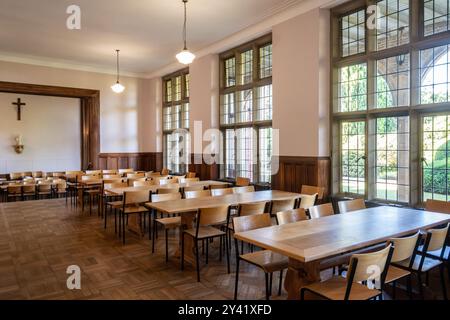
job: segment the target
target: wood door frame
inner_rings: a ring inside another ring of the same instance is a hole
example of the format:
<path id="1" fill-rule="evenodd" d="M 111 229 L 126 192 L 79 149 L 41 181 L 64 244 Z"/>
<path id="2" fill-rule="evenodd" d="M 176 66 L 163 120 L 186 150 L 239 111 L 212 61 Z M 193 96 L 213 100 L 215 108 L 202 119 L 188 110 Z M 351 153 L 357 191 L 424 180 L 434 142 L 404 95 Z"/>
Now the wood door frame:
<path id="1" fill-rule="evenodd" d="M 0 81 L 0 92 L 8 93 L 34 95 L 59 97 L 72 98 L 76 98 L 80 99 L 81 140 L 80 152 L 81 151 L 81 169 L 86 169 L 91 164 L 93 168 L 98 168 L 98 156 L 100 152 L 100 91 L 96 90 L 77 88 L 53 86 L 42 85 L 22 83 L 6 82 Z"/>

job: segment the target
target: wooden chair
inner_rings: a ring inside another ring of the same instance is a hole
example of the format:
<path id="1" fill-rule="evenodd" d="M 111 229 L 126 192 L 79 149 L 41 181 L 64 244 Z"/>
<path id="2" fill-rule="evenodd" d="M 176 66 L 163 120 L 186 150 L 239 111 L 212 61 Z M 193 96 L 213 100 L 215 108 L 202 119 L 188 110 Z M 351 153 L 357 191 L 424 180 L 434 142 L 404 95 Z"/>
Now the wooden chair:
<path id="1" fill-rule="evenodd" d="M 280 271 L 279 284 L 279 295 L 281 295 L 283 272 L 288 266 L 288 259 L 285 257 L 269 250 L 265 250 L 249 253 L 239 252 L 238 240 L 235 237 L 236 265 L 236 271 L 235 286 L 234 299 L 237 300 L 239 279 L 239 274 L 240 262 L 241 260 L 251 264 L 263 270 L 265 274 L 266 295 L 266 299 L 269 300 L 271 293 L 273 273 Z M 233 218 L 233 226 L 236 233 L 244 232 L 266 227 L 270 227 L 272 224 L 270 215 L 266 213 L 267 214 L 252 215 Z"/>
<path id="2" fill-rule="evenodd" d="M 416 251 L 420 243 L 421 238 L 420 236 L 420 232 L 415 233 L 417 234 L 411 236 L 400 238 L 391 238 L 388 243 L 392 243 L 394 247 L 394 251 L 391 260 L 391 264 L 388 270 L 385 282 L 387 284 L 392 284 L 393 289 L 393 293 L 392 297 L 395 301 L 396 295 L 397 282 L 402 279 L 407 278 L 407 282 L 408 292 L 411 300 L 412 296 L 411 272 L 405 269 L 397 267 L 392 264 L 399 263 L 408 263 L 408 267 L 410 270 L 415 259 L 413 259 Z"/>
<path id="3" fill-rule="evenodd" d="M 311 219 L 316 219 L 328 216 L 334 215 L 334 209 L 332 204 L 330 203 L 325 203 L 327 204 L 317 205 L 309 208 L 309 215 Z"/>
<path id="4" fill-rule="evenodd" d="M 286 211 L 278 212 L 276 214 L 278 225 L 282 225 L 301 221 L 308 220 L 308 217 L 304 208 L 298 208 L 298 209 L 294 209 Z"/>
<path id="5" fill-rule="evenodd" d="M 195 177 L 193 178 L 188 178 L 180 179 L 180 183 L 198 182 L 201 180 L 199 178 L 195 178 Z"/>
<path id="6" fill-rule="evenodd" d="M 205 190 L 205 187 L 201 185 L 197 185 L 195 186 L 191 186 L 182 188 L 184 189 L 184 192 L 196 191 L 200 191 Z"/>
<path id="7" fill-rule="evenodd" d="M 294 209 L 296 204 L 297 199 L 288 199 L 286 200 L 273 200 L 271 203 L 270 208 L 270 212 L 272 217 L 276 216 L 276 213 L 279 212 L 290 210 Z"/>
<path id="8" fill-rule="evenodd" d="M 36 171 L 32 172 L 32 177 L 35 178 L 41 178 L 43 176 L 43 172 L 41 171 Z"/>
<path id="9" fill-rule="evenodd" d="M 133 182 L 133 186 L 136 187 L 153 186 L 154 184 L 155 183 L 151 180 L 138 180 Z"/>
<path id="10" fill-rule="evenodd" d="M 394 249 L 390 243 L 386 248 L 376 252 L 360 254 L 355 254 L 351 256 L 347 278 L 339 276 L 334 276 L 330 279 L 323 282 L 315 283 L 302 287 L 300 292 L 302 301 L 307 291 L 329 300 L 369 300 L 378 298 L 382 300 L 382 292 L 387 272 Z M 379 278 L 380 288 L 369 289 L 366 285 L 360 284 L 366 282 L 370 283 L 375 280 L 374 275 Z M 377 269 L 380 274 L 375 275 Z"/>
<path id="11" fill-rule="evenodd" d="M 67 204 L 68 195 L 67 186 L 67 182 L 63 180 L 56 183 L 54 191 L 56 197 L 59 198 L 62 196 L 65 197 L 66 201 L 66 206 Z"/>
<path id="12" fill-rule="evenodd" d="M 190 179 L 191 178 L 195 178 L 196 176 L 196 172 L 189 172 L 186 174 L 186 178 Z"/>
<path id="13" fill-rule="evenodd" d="M 126 175 L 127 179 L 140 179 L 145 178 L 145 174 L 143 173 L 127 173 Z"/>
<path id="14" fill-rule="evenodd" d="M 182 237 L 182 246 L 181 269 L 184 270 L 184 244 L 186 236 L 192 237 L 194 242 L 196 258 L 197 280 L 200 283 L 200 274 L 199 251 L 198 242 L 204 240 L 206 244 L 206 264 L 208 264 L 208 248 L 210 239 L 220 238 L 219 255 L 220 261 L 222 258 L 222 245 L 224 240 L 226 244 L 226 232 L 219 230 L 215 226 L 227 224 L 227 220 L 229 216 L 229 206 L 217 206 L 219 207 L 207 208 L 203 208 L 198 210 L 196 221 L 196 227 L 183 230 Z M 227 262 L 228 273 L 230 272 L 229 249 L 227 244 L 225 245 Z"/>
<path id="15" fill-rule="evenodd" d="M 242 177 L 238 177 L 237 176 L 235 185 L 238 187 L 245 187 L 250 185 L 250 179 L 248 178 Z"/>
<path id="16" fill-rule="evenodd" d="M 119 175 L 118 170 L 102 170 L 102 172 L 103 176 L 108 175 Z"/>
<path id="17" fill-rule="evenodd" d="M 102 171 L 90 171 L 94 173 L 91 175 L 85 175 L 80 178 L 82 178 L 82 182 L 93 182 L 96 184 L 85 186 L 83 186 L 83 196 L 87 195 L 89 203 L 89 214 L 92 215 L 92 209 L 94 201 L 97 198 L 101 195 L 101 187 L 103 183 L 99 175 L 97 175 L 98 172 L 102 173 L 100 172 Z M 83 200 L 83 205 L 84 203 L 84 198 Z M 97 213 L 100 215 L 100 212 Z"/>
<path id="18" fill-rule="evenodd" d="M 149 212 L 147 208 L 143 204 L 150 201 L 150 191 L 132 191 L 130 192 L 124 192 L 123 200 L 123 204 L 119 211 L 119 230 L 121 227 L 123 244 L 125 244 L 125 226 L 128 216 L 132 214 L 137 214 L 141 215 Z"/>
<path id="19" fill-rule="evenodd" d="M 255 192 L 255 187 L 253 186 L 244 186 L 242 187 L 235 187 L 231 189 L 233 189 L 233 193 L 238 194 L 246 193 L 251 192 Z"/>
<path id="20" fill-rule="evenodd" d="M 44 183 L 39 183 L 37 186 L 37 198 L 40 199 L 45 198 L 43 197 L 50 198 L 52 197 L 52 187 L 51 183 L 47 183 L 43 182 Z"/>
<path id="21" fill-rule="evenodd" d="M 230 194 L 233 194 L 233 189 L 231 188 L 222 188 L 220 189 L 211 189 L 211 194 L 213 197 L 222 196 Z"/>
<path id="22" fill-rule="evenodd" d="M 117 174 L 103 174 L 103 179 L 114 179 L 121 180 L 122 178 L 122 176 Z"/>
<path id="23" fill-rule="evenodd" d="M 356 199 L 352 200 L 342 201 L 338 202 L 339 211 L 341 214 L 364 209 L 366 208 L 364 199 Z"/>
<path id="24" fill-rule="evenodd" d="M 322 201 L 324 196 L 325 188 L 321 187 L 305 185 L 302 185 L 300 193 L 303 194 L 308 195 L 312 195 L 316 194 L 318 195 L 317 199 L 318 201 Z"/>
<path id="25" fill-rule="evenodd" d="M 10 173 L 10 181 L 19 180 L 23 179 L 22 178 L 22 173 Z"/>
<path id="26" fill-rule="evenodd" d="M 124 198 L 121 196 L 119 197 L 106 192 L 105 190 L 109 189 L 120 188 L 124 188 L 128 187 L 128 183 L 123 181 L 119 182 L 108 183 L 104 181 L 103 182 L 102 192 L 103 196 L 102 203 L 104 203 L 104 229 L 106 229 L 107 225 L 108 209 L 113 210 L 114 214 L 115 222 L 115 233 L 117 233 L 117 212 L 123 205 L 123 199 L 119 201 L 118 198 Z M 118 201 L 111 201 L 115 199 Z"/>
<path id="27" fill-rule="evenodd" d="M 7 186 L 7 200 L 8 202 L 13 201 L 11 200 L 17 201 L 17 199 L 21 199 L 22 197 L 22 185 L 16 185 L 12 184 Z"/>
<path id="28" fill-rule="evenodd" d="M 310 208 L 316 205 L 318 197 L 318 193 L 311 195 L 302 195 L 301 199 L 300 197 L 300 202 L 298 207 L 301 208 L 308 210 Z"/>
<path id="29" fill-rule="evenodd" d="M 427 279 L 430 270 L 439 267 L 440 271 L 441 284 L 444 298 L 447 301 L 447 295 L 445 282 L 444 265 L 445 258 L 444 255 L 446 247 L 446 239 L 449 233 L 449 228 L 450 224 L 446 224 L 445 228 L 427 230 L 424 245 L 418 248 L 410 261 L 404 261 L 393 263 L 396 267 L 403 268 L 415 274 L 418 279 L 419 292 L 423 300 L 424 298 L 424 294 L 422 276 L 425 272 Z M 425 284 L 429 284 L 427 280 Z"/>
<path id="30" fill-rule="evenodd" d="M 201 190 L 197 191 L 184 191 L 185 199 L 192 199 L 210 197 L 211 195 L 211 191 L 209 190 Z"/>
<path id="31" fill-rule="evenodd" d="M 147 181 L 147 178 L 127 178 L 128 186 L 134 186 L 134 182 L 139 181 Z"/>
<path id="32" fill-rule="evenodd" d="M 178 184 L 178 178 L 174 178 L 170 179 L 160 179 L 159 182 L 160 185 L 167 185 L 174 184 Z"/>
<path id="33" fill-rule="evenodd" d="M 160 225 L 162 226 L 165 232 L 165 254 L 166 262 L 168 262 L 168 231 L 181 228 L 181 216 L 163 218 L 157 219 L 156 217 L 157 213 L 155 211 L 154 215 L 153 228 L 154 228 L 152 236 L 152 253 L 156 252 L 155 251 L 155 245 L 157 233 L 157 226 Z M 172 201 L 181 199 L 181 193 L 173 193 L 171 194 L 152 194 L 151 198 L 151 202 L 155 203 L 159 202 L 168 201 Z"/>
<path id="34" fill-rule="evenodd" d="M 157 190 L 157 194 L 170 194 L 179 193 L 180 191 L 179 185 L 170 185 L 170 186 L 162 188 L 158 188 Z"/>
<path id="35" fill-rule="evenodd" d="M 134 173 L 135 172 L 133 168 L 129 168 L 127 169 L 120 169 L 118 170 L 118 174 L 122 176 L 127 176 L 127 174 L 132 173 Z"/>
<path id="36" fill-rule="evenodd" d="M 166 168 L 163 168 L 161 171 L 161 175 L 164 176 L 166 176 L 170 174 L 170 170 Z"/>

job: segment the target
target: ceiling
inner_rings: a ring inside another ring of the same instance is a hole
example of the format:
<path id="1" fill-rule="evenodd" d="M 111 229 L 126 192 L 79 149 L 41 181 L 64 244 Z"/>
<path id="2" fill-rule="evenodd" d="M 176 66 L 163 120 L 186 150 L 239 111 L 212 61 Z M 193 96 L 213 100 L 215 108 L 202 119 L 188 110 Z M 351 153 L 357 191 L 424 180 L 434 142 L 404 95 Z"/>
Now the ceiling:
<path id="1" fill-rule="evenodd" d="M 182 49 L 183 6 L 181 0 L 62 0 L 0 0 L 0 56 L 20 57 L 37 61 L 84 66 L 112 71 L 115 67 L 115 49 L 121 49 L 121 67 L 124 72 L 138 74 L 150 73 L 176 61 L 174 55 Z M 190 0 L 188 4 L 188 47 L 194 52 L 204 48 L 268 17 L 299 3 L 304 0 Z M 66 12 L 67 7 L 75 3 L 81 7 L 81 30 L 67 30 L 65 21 L 69 16 Z"/>

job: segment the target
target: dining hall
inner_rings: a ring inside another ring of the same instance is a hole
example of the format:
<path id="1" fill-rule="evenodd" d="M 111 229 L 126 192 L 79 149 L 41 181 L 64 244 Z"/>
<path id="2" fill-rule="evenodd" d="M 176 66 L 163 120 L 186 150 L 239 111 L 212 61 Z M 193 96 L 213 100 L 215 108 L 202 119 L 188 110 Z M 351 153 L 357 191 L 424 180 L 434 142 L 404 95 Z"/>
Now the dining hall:
<path id="1" fill-rule="evenodd" d="M 63 1 L 0 0 L 0 300 L 169 300 L 176 301 L 213 300 L 275 302 L 287 300 L 371 300 L 448 300 L 450 288 L 450 6 L 447 0 L 129 0 Z"/>

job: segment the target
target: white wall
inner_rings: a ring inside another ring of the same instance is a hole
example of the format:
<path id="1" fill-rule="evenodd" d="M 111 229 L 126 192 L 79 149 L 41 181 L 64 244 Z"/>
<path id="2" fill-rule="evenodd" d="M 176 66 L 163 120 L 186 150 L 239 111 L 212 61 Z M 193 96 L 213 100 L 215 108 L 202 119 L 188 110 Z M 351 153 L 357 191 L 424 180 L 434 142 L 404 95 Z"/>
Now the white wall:
<path id="1" fill-rule="evenodd" d="M 120 78 L 126 88 L 125 92 L 119 95 L 111 91 L 110 87 L 116 80 L 114 75 L 103 74 L 91 72 L 70 70 L 0 61 L 0 81 L 4 81 L 80 88 L 100 90 L 100 146 L 101 152 L 108 153 L 133 152 L 152 152 L 157 143 L 155 133 L 147 123 L 153 115 L 150 109 L 150 80 L 127 77 Z"/>
<path id="2" fill-rule="evenodd" d="M 23 95 L 0 93 L 0 108 L 2 116 L 0 118 L 0 173 L 4 173 L 28 171 L 45 171 L 76 170 L 81 168 L 80 149 L 81 144 L 80 119 L 80 99 Z M 12 146 L 16 143 L 15 139 L 18 135 L 22 135 L 25 148 L 22 154 L 17 154 Z M 21 121 L 17 121 L 17 108 L 11 104 L 17 101 L 17 97 L 27 104 L 22 109 Z"/>

